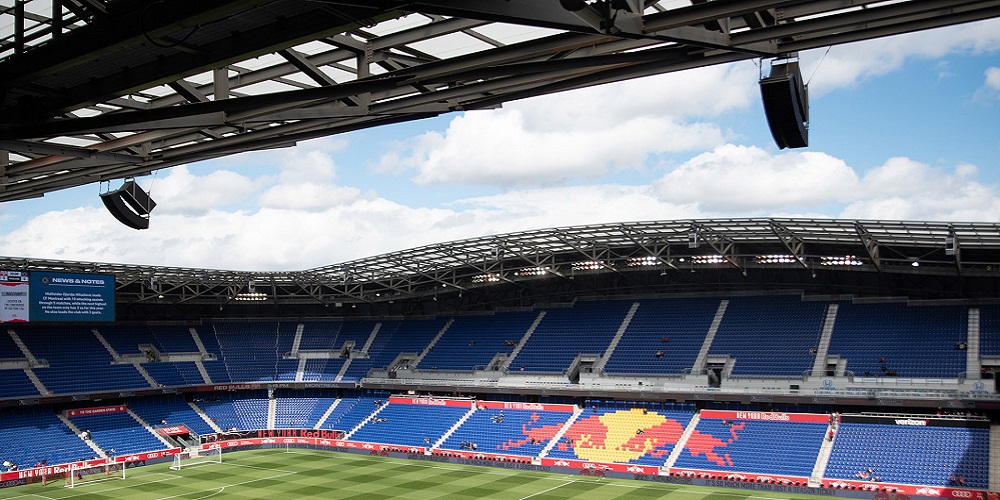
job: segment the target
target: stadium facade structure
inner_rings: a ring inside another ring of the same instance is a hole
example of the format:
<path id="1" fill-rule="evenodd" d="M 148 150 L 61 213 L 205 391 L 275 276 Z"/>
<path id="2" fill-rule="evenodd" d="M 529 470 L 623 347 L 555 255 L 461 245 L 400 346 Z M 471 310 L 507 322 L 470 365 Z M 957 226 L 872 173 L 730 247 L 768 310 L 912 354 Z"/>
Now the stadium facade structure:
<path id="1" fill-rule="evenodd" d="M 903 222 L 767 218 L 763 219 L 691 220 L 609 224 L 526 231 L 431 245 L 304 271 L 268 273 L 1 258 L 0 269 L 108 273 L 116 276 L 118 324 L 192 324 L 235 321 L 290 324 L 327 319 L 342 321 L 390 321 L 489 315 L 563 307 L 592 300 L 793 295 L 812 302 L 904 303 L 916 306 L 951 305 L 975 310 L 1000 304 L 1000 225 L 985 223 Z M 787 376 L 738 376 L 725 368 L 726 358 L 714 360 L 725 380 L 720 389 L 705 383 L 711 360 L 704 357 L 684 373 L 661 376 L 631 373 L 603 374 L 605 347 L 591 357 L 579 356 L 557 373 L 521 373 L 509 361 L 460 375 L 420 366 L 414 362 L 426 344 L 411 348 L 418 353 L 384 360 L 359 380 L 330 381 L 272 380 L 274 387 L 361 387 L 394 390 L 466 391 L 601 397 L 776 401 L 882 405 L 904 404 L 930 407 L 991 408 L 998 402 L 991 380 L 983 380 L 1000 362 L 972 346 L 963 370 L 936 377 L 876 377 L 825 364 Z M 262 382 L 228 377 L 226 383 Z"/>

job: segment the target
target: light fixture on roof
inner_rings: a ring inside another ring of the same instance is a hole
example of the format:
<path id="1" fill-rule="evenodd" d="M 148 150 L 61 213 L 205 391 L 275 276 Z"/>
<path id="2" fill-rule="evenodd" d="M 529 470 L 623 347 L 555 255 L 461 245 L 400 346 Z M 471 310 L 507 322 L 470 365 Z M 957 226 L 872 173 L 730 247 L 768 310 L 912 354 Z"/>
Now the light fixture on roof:
<path id="1" fill-rule="evenodd" d="M 268 300 L 267 294 L 262 292 L 245 292 L 236 295 L 234 300 L 241 301 L 264 301 Z"/>
<path id="2" fill-rule="evenodd" d="M 573 263 L 572 268 L 574 271 L 595 270 L 601 269 L 604 265 L 601 261 L 595 260 L 591 260 L 587 261 L 584 261 Z"/>
<path id="3" fill-rule="evenodd" d="M 473 276 L 471 280 L 474 283 L 499 282 L 501 279 L 500 275 L 493 273 L 484 273 L 484 274 Z"/>
<path id="4" fill-rule="evenodd" d="M 691 256 L 691 263 L 696 265 L 717 264 L 722 264 L 727 260 L 721 255 L 704 255 L 700 256 Z"/>
<path id="5" fill-rule="evenodd" d="M 756 260 L 757 264 L 777 264 L 792 263 L 796 262 L 796 258 L 794 256 L 785 254 L 771 254 L 767 255 L 757 255 Z"/>
<path id="6" fill-rule="evenodd" d="M 644 257 L 632 258 L 628 260 L 627 265 L 629 267 L 654 266 L 659 264 L 659 259 L 654 256 L 646 256 Z"/>
<path id="7" fill-rule="evenodd" d="M 514 272 L 515 276 L 540 276 L 544 275 L 550 271 L 550 267 L 546 266 L 544 267 L 534 267 L 524 268 Z"/>
<path id="8" fill-rule="evenodd" d="M 846 255 L 844 256 L 824 256 L 820 257 L 820 265 L 825 266 L 858 266 L 863 265 L 863 262 L 854 255 Z"/>

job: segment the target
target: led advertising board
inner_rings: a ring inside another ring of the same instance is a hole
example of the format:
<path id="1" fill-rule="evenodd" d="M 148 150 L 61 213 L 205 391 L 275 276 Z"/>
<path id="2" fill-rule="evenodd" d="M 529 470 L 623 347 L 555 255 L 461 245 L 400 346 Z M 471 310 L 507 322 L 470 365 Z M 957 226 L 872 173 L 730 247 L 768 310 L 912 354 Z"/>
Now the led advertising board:
<path id="1" fill-rule="evenodd" d="M 112 275 L 103 275 L 40 272 L 36 271 L 29 275 L 31 305 L 30 314 L 30 321 L 114 321 L 114 303 L 115 281 Z"/>
<path id="2" fill-rule="evenodd" d="M 26 322 L 29 318 L 29 290 L 28 273 L 19 271 L 8 271 L 0 270 L 0 323 L 11 322 Z"/>

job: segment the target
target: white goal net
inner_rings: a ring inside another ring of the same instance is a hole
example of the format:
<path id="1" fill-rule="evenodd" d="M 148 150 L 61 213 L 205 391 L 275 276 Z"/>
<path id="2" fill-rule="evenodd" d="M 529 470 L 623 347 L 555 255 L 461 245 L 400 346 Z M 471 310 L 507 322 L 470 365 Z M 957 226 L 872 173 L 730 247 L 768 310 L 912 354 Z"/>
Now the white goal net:
<path id="1" fill-rule="evenodd" d="M 222 457 L 221 448 L 216 446 L 206 449 L 185 451 L 175 455 L 170 470 L 179 470 L 186 467 L 203 464 L 218 463 L 222 463 Z"/>
<path id="2" fill-rule="evenodd" d="M 72 488 L 78 487 L 86 484 L 110 480 L 125 479 L 126 475 L 126 468 L 124 463 L 110 463 L 99 465 L 71 464 L 65 483 L 65 487 Z"/>

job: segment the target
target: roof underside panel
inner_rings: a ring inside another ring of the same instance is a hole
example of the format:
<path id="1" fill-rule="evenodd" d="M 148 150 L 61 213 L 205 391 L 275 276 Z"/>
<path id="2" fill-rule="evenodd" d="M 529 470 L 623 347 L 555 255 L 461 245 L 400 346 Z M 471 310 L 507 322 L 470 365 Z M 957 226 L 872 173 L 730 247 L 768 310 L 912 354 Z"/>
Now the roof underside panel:
<path id="1" fill-rule="evenodd" d="M 156 170 L 245 151 L 292 146 L 298 141 L 457 111 L 492 108 L 512 100 L 617 81 L 755 58 L 775 58 L 798 51 L 974 21 L 1000 16 L 1000 0 L 849 0 L 640 0 L 610 1 L 564 2 L 557 0 L 316 1 L 294 0 L 87 0 L 21 0 L 0 7 L 0 152 L 0 202 L 35 197 L 69 187 L 148 174 Z"/>

